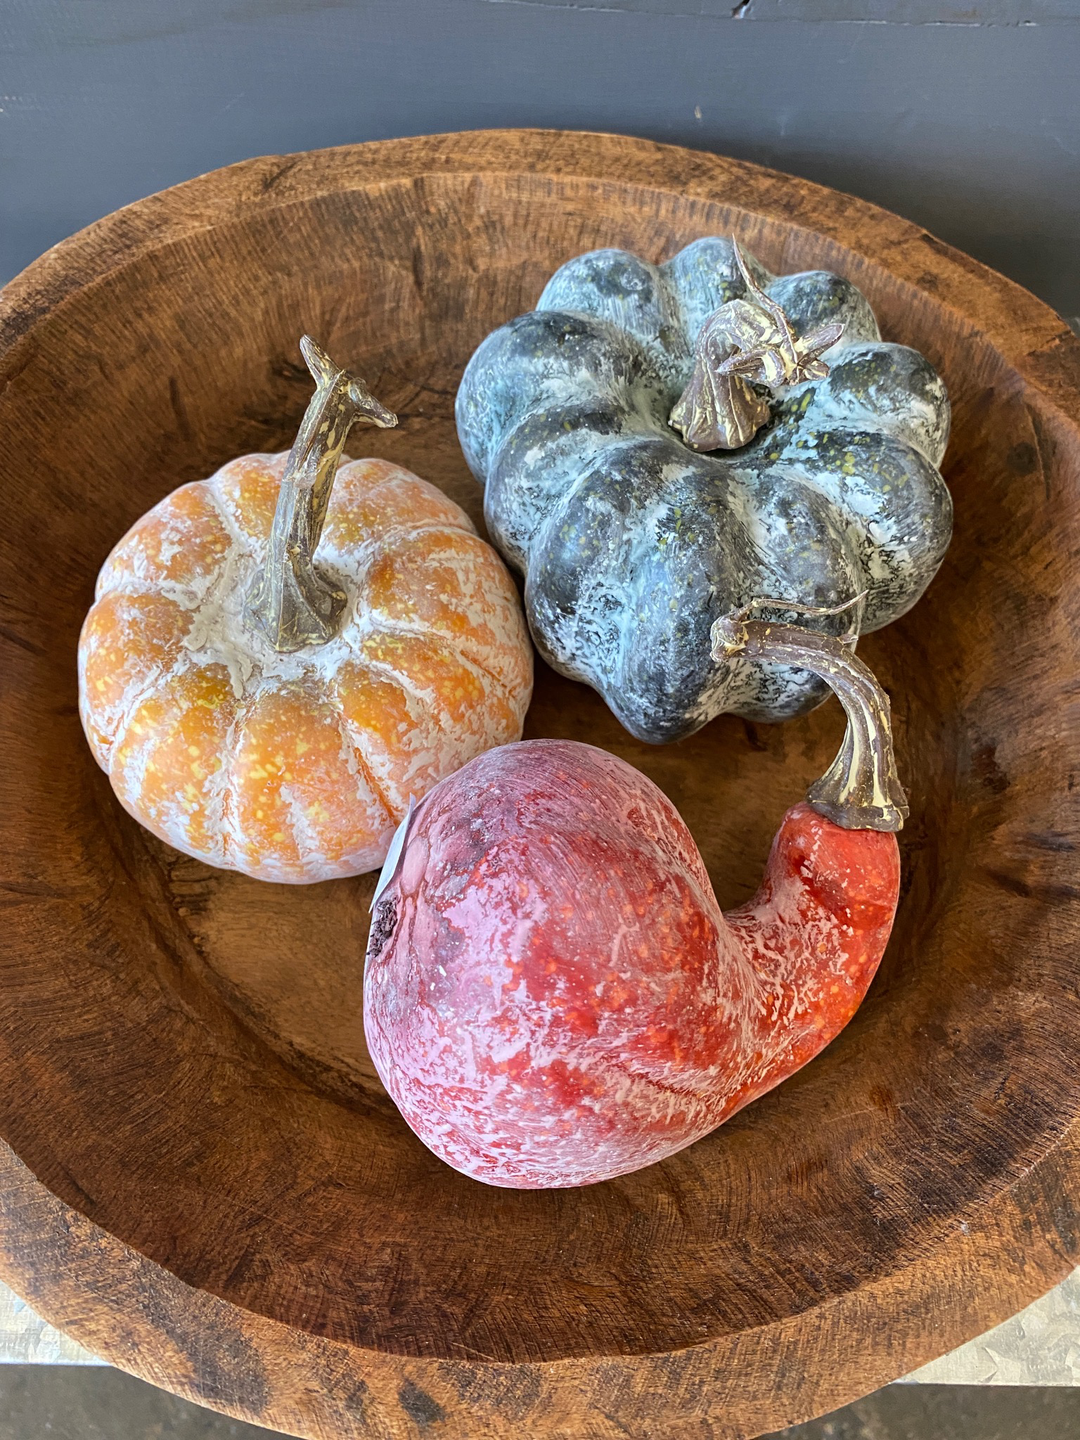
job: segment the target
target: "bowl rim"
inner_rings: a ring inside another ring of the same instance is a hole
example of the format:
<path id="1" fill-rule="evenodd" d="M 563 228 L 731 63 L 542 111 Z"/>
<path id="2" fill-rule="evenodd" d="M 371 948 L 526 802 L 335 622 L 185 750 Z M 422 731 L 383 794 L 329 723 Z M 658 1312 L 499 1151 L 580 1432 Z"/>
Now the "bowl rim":
<path id="1" fill-rule="evenodd" d="M 784 1321 L 663 1355 L 572 1359 L 532 1365 L 416 1359 L 361 1348 L 307 1334 L 191 1287 L 61 1201 L 0 1141 L 0 1276 L 52 1323 L 120 1368 L 232 1416 L 306 1435 L 415 1435 L 438 1419 L 443 1435 L 467 1435 L 482 1418 L 494 1434 L 517 1429 L 509 1397 L 525 1375 L 545 1396 L 537 1433 L 618 1435 L 644 1395 L 665 1390 L 668 1421 L 723 1415 L 723 1435 L 754 1435 L 833 1408 L 910 1371 L 1019 1310 L 1071 1269 L 1073 1233 L 1056 1212 L 1059 1196 L 1076 1191 L 1080 1145 L 1080 1115 L 1033 1167 L 908 1266 Z M 784 223 L 815 232 L 920 288 L 931 275 L 934 300 L 987 340 L 1080 439 L 1080 343 L 1060 317 L 1028 292 L 913 224 L 863 200 L 739 160 L 614 134 L 533 129 L 458 132 L 249 159 L 179 184 L 114 212 L 53 247 L 0 291 L 0 388 L 29 360 L 35 327 L 76 294 L 146 253 L 260 208 L 273 209 L 328 193 L 440 173 L 556 176 L 718 200 L 752 214 L 779 214 L 776 197 L 784 195 Z M 245 1390 L 244 1364 L 221 1359 L 254 1346 L 275 1368 L 268 1399 Z M 451 1371 L 469 1376 L 469 1401 L 443 1402 L 460 1393 Z"/>

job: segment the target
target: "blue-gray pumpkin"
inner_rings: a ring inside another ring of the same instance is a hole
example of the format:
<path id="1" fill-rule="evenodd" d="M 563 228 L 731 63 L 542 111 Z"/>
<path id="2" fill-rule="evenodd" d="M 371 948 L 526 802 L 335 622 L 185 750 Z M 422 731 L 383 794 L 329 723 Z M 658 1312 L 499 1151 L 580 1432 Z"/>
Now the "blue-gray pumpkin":
<path id="1" fill-rule="evenodd" d="M 827 697 L 825 683 L 805 672 L 738 659 L 714 661 L 709 636 L 714 621 L 747 602 L 769 596 L 824 609 L 866 596 L 844 614 L 811 622 L 834 633 L 875 630 L 903 614 L 922 594 L 939 566 L 951 535 L 953 505 L 938 467 L 949 435 L 949 406 L 944 386 L 928 361 L 911 348 L 883 342 L 868 302 L 852 283 L 825 270 L 775 277 L 748 256 L 750 275 L 783 310 L 800 338 L 838 320 L 845 330 L 824 356 L 830 372 L 769 396 L 770 419 L 749 443 L 738 449 L 703 454 L 687 446 L 668 420 L 692 373 L 696 337 L 720 306 L 746 293 L 729 239 L 706 237 L 658 267 L 614 248 L 581 255 L 556 271 L 534 310 L 497 330 L 482 343 L 467 367 L 457 398 L 457 428 L 467 462 L 485 488 L 485 515 L 494 543 L 525 576 L 526 611 L 538 651 L 557 671 L 595 687 L 628 731 L 649 742 L 686 737 L 723 711 L 770 722 L 805 712 Z M 774 618 L 809 623 L 797 613 L 773 610 Z"/>

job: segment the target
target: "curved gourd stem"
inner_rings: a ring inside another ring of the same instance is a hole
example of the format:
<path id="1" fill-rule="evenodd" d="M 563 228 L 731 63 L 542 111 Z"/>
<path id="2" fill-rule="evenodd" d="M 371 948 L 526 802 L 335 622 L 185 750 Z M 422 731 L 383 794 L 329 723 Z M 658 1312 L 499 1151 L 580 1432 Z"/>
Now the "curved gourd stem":
<path id="1" fill-rule="evenodd" d="M 806 607 L 784 600 L 760 599 L 716 621 L 712 629 L 713 658 L 739 657 L 794 666 L 820 676 L 827 682 L 844 706 L 848 726 L 840 750 L 828 770 L 806 793 L 810 806 L 843 828 L 898 832 L 910 812 L 897 773 L 893 746 L 889 698 L 866 665 L 849 650 L 851 637 L 835 637 L 792 625 L 748 618 L 753 610 L 766 606 L 817 615 L 838 614 L 858 601 L 832 609 Z"/>
<path id="2" fill-rule="evenodd" d="M 317 385 L 287 460 L 278 498 L 266 559 L 248 594 L 244 612 L 250 624 L 266 636 L 276 651 L 287 653 L 330 640 L 337 630 L 347 597 L 338 585 L 314 565 L 313 557 L 322 533 L 334 480 L 348 432 L 358 419 L 386 428 L 395 427 L 398 417 L 373 398 L 362 380 L 337 367 L 308 335 L 300 340 L 300 349 Z"/>

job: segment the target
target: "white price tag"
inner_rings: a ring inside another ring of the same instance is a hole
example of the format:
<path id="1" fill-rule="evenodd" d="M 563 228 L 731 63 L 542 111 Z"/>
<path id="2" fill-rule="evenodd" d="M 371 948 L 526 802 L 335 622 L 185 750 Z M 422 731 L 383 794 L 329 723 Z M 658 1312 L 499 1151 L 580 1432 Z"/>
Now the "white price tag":
<path id="1" fill-rule="evenodd" d="M 373 911 L 383 891 L 395 876 L 401 863 L 408 828 L 416 808 L 415 798 L 410 797 L 408 811 L 396 830 L 380 874 L 368 911 Z"/>

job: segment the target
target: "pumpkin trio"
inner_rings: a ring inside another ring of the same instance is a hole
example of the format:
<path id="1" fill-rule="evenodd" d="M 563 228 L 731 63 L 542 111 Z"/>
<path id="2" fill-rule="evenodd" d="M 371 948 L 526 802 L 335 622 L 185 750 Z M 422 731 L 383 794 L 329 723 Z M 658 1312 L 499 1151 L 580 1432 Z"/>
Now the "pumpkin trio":
<path id="1" fill-rule="evenodd" d="M 396 417 L 304 337 L 316 391 L 289 455 L 246 455 L 168 496 L 132 527 L 105 562 L 79 644 L 80 711 L 91 747 L 125 809 L 160 838 L 194 857 L 271 881 L 310 882 L 385 867 L 376 894 L 365 978 L 365 1033 L 381 1079 L 420 1139 L 457 1169 L 493 1184 L 531 1188 L 585 1184 L 642 1167 L 693 1142 L 814 1056 L 855 1012 L 889 938 L 900 880 L 895 836 L 907 811 L 893 762 L 887 697 L 851 650 L 857 635 L 902 615 L 932 579 L 951 535 L 951 499 L 938 471 L 950 418 L 942 383 L 917 351 L 882 342 L 867 302 L 852 284 L 825 271 L 775 278 L 728 240 L 702 239 L 658 267 L 616 249 L 579 256 L 555 273 L 534 310 L 489 335 L 468 365 L 456 400 L 460 444 L 485 493 L 485 520 L 499 551 L 525 578 L 525 613 L 539 652 L 558 671 L 596 687 L 628 731 L 653 743 L 681 739 L 724 711 L 771 721 L 805 712 L 834 689 L 848 714 L 847 736 L 832 768 L 782 823 L 759 897 L 744 910 L 721 916 L 694 842 L 666 797 L 624 761 L 576 742 L 519 741 L 532 689 L 532 654 L 514 582 L 458 506 L 407 470 L 380 460 L 340 461 L 351 424 L 396 425 Z"/>

